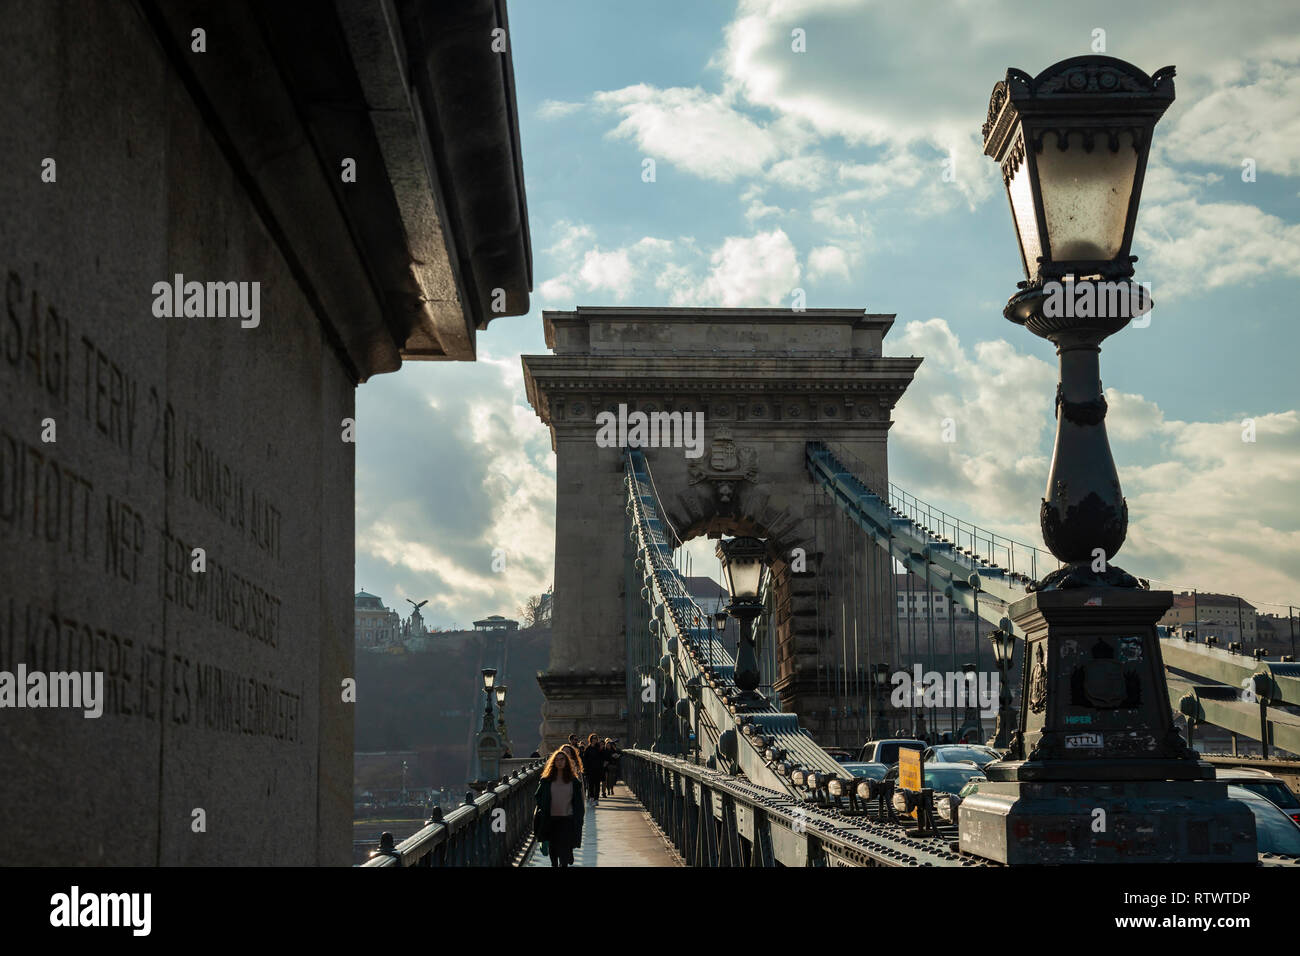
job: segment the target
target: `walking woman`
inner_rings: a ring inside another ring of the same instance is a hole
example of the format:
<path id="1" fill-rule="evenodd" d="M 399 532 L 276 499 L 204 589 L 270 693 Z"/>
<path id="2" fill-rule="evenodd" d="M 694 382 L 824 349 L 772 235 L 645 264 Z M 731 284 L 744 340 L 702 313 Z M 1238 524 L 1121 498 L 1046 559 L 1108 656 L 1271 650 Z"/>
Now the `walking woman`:
<path id="1" fill-rule="evenodd" d="M 589 800 L 598 804 L 601 792 L 600 788 L 603 778 L 605 754 L 599 736 L 594 733 L 589 736 L 586 747 L 582 750 L 582 769 Z"/>
<path id="2" fill-rule="evenodd" d="M 551 866 L 570 867 L 574 861 L 573 851 L 581 842 L 584 808 L 581 785 L 574 772 L 574 765 L 563 748 L 554 752 L 545 767 L 535 797 L 541 824 L 538 838 L 548 841 Z"/>

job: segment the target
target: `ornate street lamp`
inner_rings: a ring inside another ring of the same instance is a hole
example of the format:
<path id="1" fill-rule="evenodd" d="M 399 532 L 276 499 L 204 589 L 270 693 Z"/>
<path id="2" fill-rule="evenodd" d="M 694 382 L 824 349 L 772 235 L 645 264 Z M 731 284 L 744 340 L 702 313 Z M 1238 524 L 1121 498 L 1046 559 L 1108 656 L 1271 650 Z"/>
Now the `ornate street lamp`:
<path id="1" fill-rule="evenodd" d="M 1143 289 L 1132 281 L 1134 256 L 1129 253 L 1154 125 L 1174 99 L 1174 67 L 1165 67 L 1150 77 L 1130 64 L 1106 56 L 1084 56 L 1061 61 L 1035 77 L 1012 68 L 994 88 L 984 129 L 985 152 L 999 163 L 1009 199 L 1026 277 L 1008 303 L 1003 315 L 1056 345 L 1061 365 L 1056 402 L 1058 425 L 1054 455 L 1040 517 L 1045 543 L 1067 567 L 1047 576 L 1043 585 L 1098 583 L 1137 587 L 1137 580 L 1108 564 L 1124 542 L 1128 515 L 1103 423 L 1107 409 L 1099 377 L 1100 343 L 1153 305 Z"/>
<path id="2" fill-rule="evenodd" d="M 962 743 L 972 724 L 978 728 L 982 728 L 979 715 L 978 696 L 978 682 L 977 669 L 974 663 L 967 662 L 963 666 L 964 693 L 965 697 L 962 723 L 954 743 Z"/>
<path id="3" fill-rule="evenodd" d="M 714 633 L 716 634 L 717 643 L 719 650 L 724 649 L 723 638 L 725 634 L 728 617 L 726 610 L 719 609 L 713 616 Z"/>
<path id="4" fill-rule="evenodd" d="M 999 675 L 999 708 L 996 720 L 995 735 L 989 745 L 1004 751 L 1009 745 L 1012 723 L 1014 719 L 1011 709 L 1010 673 L 1014 663 L 1015 637 L 1012 631 L 995 628 L 989 635 L 993 648 L 994 661 Z"/>
<path id="5" fill-rule="evenodd" d="M 872 730 L 872 736 L 877 739 L 888 736 L 888 720 L 885 715 L 889 712 L 885 705 L 887 700 L 886 689 L 890 682 L 890 664 L 882 662 L 876 665 L 874 670 L 873 679 L 878 700 L 877 707 L 877 718 L 878 726 Z M 881 726 L 887 728 L 882 731 Z"/>
<path id="6" fill-rule="evenodd" d="M 475 744 L 475 763 L 476 775 L 470 786 L 480 790 L 486 787 L 489 782 L 499 777 L 503 735 L 494 725 L 492 708 L 493 692 L 497 671 L 493 668 L 486 668 L 481 671 L 482 682 L 486 700 L 482 723 Z"/>
<path id="7" fill-rule="evenodd" d="M 725 612 L 739 621 L 741 629 L 738 643 L 734 683 L 748 697 L 753 695 L 760 682 L 759 666 L 752 638 L 753 621 L 764 611 L 759 597 L 767 570 L 767 547 L 762 540 L 751 537 L 739 537 L 720 541 L 715 552 L 721 562 L 731 600 Z"/>
<path id="8" fill-rule="evenodd" d="M 1034 77 L 1012 68 L 994 88 L 984 129 L 985 152 L 1001 165 L 1026 277 L 1003 311 L 1006 317 L 1055 344 L 1060 361 L 1056 444 L 1040 518 L 1045 543 L 1065 565 L 1027 588 L 1031 593 L 1008 608 L 1010 617 L 1024 636 L 1020 713 L 1004 758 L 984 768 L 988 780 L 960 816 L 961 848 L 1002 862 L 1253 861 L 1253 819 L 1213 781 L 1213 769 L 1189 750 L 1173 723 L 1156 624 L 1173 602 L 1170 591 L 1150 591 L 1110 562 L 1127 535 L 1127 511 L 1104 427 L 1106 408 L 1099 375 L 1100 342 L 1152 307 L 1147 293 L 1133 282 L 1131 242 L 1154 125 L 1174 99 L 1173 66 L 1149 76 L 1127 62 L 1104 56 L 1084 56 L 1061 61 Z M 1009 670 L 1013 647 L 1010 620 L 993 637 L 999 670 Z M 1112 824 L 1103 839 L 1090 830 L 1089 814 L 1102 807 Z M 999 741 L 1009 725 L 1009 711 L 1000 699 Z"/>
<path id="9" fill-rule="evenodd" d="M 497 728 L 506 750 L 510 750 L 508 733 L 505 715 L 506 702 L 508 687 L 504 684 L 495 686 L 495 694 L 498 711 Z"/>

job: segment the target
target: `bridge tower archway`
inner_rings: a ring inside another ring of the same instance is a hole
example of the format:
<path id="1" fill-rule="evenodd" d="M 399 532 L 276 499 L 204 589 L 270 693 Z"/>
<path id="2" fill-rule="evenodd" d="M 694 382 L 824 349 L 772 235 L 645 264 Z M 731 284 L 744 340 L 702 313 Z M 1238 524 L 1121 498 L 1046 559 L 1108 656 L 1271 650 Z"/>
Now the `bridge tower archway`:
<path id="1" fill-rule="evenodd" d="M 772 557 L 774 612 L 767 631 L 777 646 L 776 690 L 782 705 L 818 738 L 828 710 L 824 682 L 818 679 L 819 641 L 827 640 L 826 622 L 818 623 L 817 610 L 840 599 L 834 580 L 818 571 L 835 559 L 814 531 L 830 506 L 815 494 L 804 462 L 807 441 L 833 442 L 883 479 L 887 474 L 887 437 L 892 411 L 912 379 L 921 358 L 882 356 L 883 339 L 895 316 L 847 309 L 582 308 L 543 314 L 549 355 L 525 355 L 522 359 L 529 401 L 551 433 L 557 473 L 555 573 L 549 669 L 538 677 L 544 693 L 542 746 L 553 749 L 571 733 L 618 737 L 628 745 L 626 699 L 624 447 L 641 440 L 660 504 L 678 544 L 704 533 L 712 537 L 747 531 L 767 539 Z M 894 602 L 887 561 L 864 585 L 873 601 Z M 637 431 L 635 412 L 672 426 L 667 435 Z M 840 723 L 837 727 L 850 740 L 856 731 Z"/>

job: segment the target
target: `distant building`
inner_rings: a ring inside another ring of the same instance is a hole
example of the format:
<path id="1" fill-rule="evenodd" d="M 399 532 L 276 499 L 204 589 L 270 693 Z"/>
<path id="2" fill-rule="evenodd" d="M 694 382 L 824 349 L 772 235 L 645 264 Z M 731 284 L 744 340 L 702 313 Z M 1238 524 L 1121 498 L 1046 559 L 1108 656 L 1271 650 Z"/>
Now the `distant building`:
<path id="1" fill-rule="evenodd" d="M 1213 635 L 1222 642 L 1239 641 L 1246 643 L 1256 643 L 1258 639 L 1256 607 L 1237 596 L 1213 593 L 1182 592 L 1174 596 L 1172 606 L 1160 620 L 1160 624 L 1171 626 L 1187 626 L 1195 629 L 1200 637 Z"/>
<path id="2" fill-rule="evenodd" d="M 355 634 L 356 647 L 388 647 L 399 639 L 401 628 L 401 620 L 397 612 L 384 606 L 382 598 L 362 590 L 354 594 Z"/>
<path id="3" fill-rule="evenodd" d="M 712 615 L 723 609 L 730 602 L 730 596 L 727 590 L 711 578 L 706 576 L 692 576 L 684 578 L 684 583 L 692 599 L 706 615 Z"/>
<path id="4" fill-rule="evenodd" d="M 948 616 L 950 602 L 944 593 L 928 586 L 918 577 L 904 573 L 894 574 L 895 579 L 896 609 L 897 617 L 905 619 L 909 617 L 928 619 L 931 614 L 936 618 Z M 970 611 L 960 605 L 954 605 L 953 610 L 956 617 L 960 618 L 972 616 Z M 911 580 L 909 592 L 909 577 Z"/>
<path id="5" fill-rule="evenodd" d="M 514 620 L 507 619 L 500 615 L 492 615 L 484 619 L 473 622 L 473 626 L 476 631 L 516 631 L 519 627 L 519 622 Z"/>

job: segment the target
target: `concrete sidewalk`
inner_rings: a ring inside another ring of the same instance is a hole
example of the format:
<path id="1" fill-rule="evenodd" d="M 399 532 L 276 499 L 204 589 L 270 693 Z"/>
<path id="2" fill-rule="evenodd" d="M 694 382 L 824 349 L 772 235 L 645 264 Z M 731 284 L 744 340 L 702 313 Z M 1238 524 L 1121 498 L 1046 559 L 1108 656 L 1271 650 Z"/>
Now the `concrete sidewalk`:
<path id="1" fill-rule="evenodd" d="M 612 797 L 602 797 L 598 805 L 587 802 L 584 817 L 582 845 L 574 851 L 574 865 L 582 867 L 674 867 L 681 865 L 653 826 L 641 805 L 624 784 L 618 784 Z M 550 860 L 535 848 L 527 865 L 533 867 L 550 867 Z"/>

